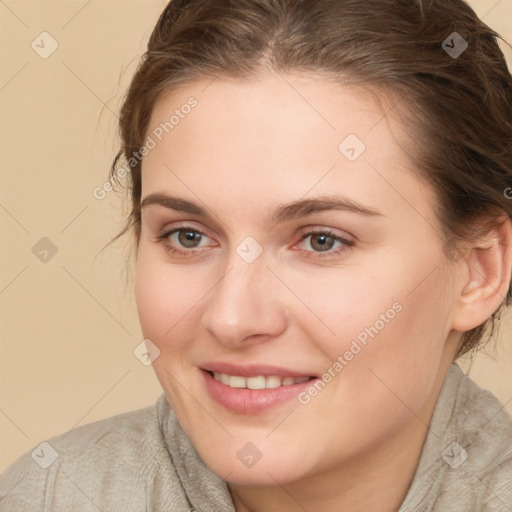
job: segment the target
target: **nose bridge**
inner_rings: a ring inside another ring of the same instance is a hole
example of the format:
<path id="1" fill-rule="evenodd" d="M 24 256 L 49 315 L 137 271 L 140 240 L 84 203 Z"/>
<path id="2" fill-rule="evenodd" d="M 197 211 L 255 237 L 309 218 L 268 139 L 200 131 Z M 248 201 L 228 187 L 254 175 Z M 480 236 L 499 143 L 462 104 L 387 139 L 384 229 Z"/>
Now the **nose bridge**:
<path id="1" fill-rule="evenodd" d="M 261 250 L 259 255 L 255 256 L 255 246 L 249 240 L 247 245 L 243 242 L 232 251 L 225 265 L 223 274 L 216 283 L 207 298 L 207 305 L 203 313 L 202 320 L 203 326 L 208 330 L 221 342 L 226 344 L 235 345 L 249 336 L 260 335 L 275 335 L 283 326 L 284 319 L 276 301 L 276 295 L 271 293 L 272 281 L 273 276 L 267 267 L 267 259 Z"/>
<path id="2" fill-rule="evenodd" d="M 221 299 L 230 301 L 233 300 L 242 300 L 249 292 L 258 293 L 257 284 L 262 285 L 268 281 L 268 275 L 269 271 L 267 268 L 268 254 L 260 243 L 253 236 L 247 236 L 237 245 L 232 247 L 230 251 L 229 257 L 226 262 L 226 271 L 223 278 L 219 283 L 217 293 Z"/>
<path id="3" fill-rule="evenodd" d="M 266 262 L 262 256 L 249 263 L 234 250 L 226 264 L 226 270 L 222 277 L 212 291 L 210 302 L 215 308 L 220 316 L 224 316 L 231 310 L 233 314 L 240 315 L 239 308 L 246 308 L 248 307 L 256 309 L 257 304 L 262 304 L 260 295 L 263 287 L 268 280 L 265 274 L 269 272 L 266 266 Z"/>

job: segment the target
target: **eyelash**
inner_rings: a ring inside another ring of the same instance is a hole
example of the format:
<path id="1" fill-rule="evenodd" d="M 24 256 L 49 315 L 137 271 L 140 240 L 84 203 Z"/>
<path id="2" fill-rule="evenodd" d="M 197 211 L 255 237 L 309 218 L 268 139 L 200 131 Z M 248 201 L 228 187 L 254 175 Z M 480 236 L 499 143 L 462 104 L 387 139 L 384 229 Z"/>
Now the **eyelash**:
<path id="1" fill-rule="evenodd" d="M 353 242 L 334 234 L 331 230 L 327 229 L 325 230 L 313 230 L 306 232 L 301 235 L 301 241 L 302 241 L 311 236 L 318 235 L 326 235 L 330 238 L 343 244 L 343 245 L 336 250 L 331 250 L 324 252 L 319 252 L 303 250 L 306 253 L 312 253 L 316 256 L 305 256 L 310 258 L 327 257 L 340 254 L 346 251 L 355 244 Z M 182 231 L 191 231 L 205 237 L 209 237 L 199 229 L 191 226 L 183 225 L 164 232 L 161 235 L 157 236 L 156 243 L 163 243 L 163 244 L 168 252 L 181 255 L 182 256 L 193 255 L 202 251 L 202 249 L 191 249 L 183 250 L 177 249 L 168 243 L 167 240 L 172 234 Z"/>

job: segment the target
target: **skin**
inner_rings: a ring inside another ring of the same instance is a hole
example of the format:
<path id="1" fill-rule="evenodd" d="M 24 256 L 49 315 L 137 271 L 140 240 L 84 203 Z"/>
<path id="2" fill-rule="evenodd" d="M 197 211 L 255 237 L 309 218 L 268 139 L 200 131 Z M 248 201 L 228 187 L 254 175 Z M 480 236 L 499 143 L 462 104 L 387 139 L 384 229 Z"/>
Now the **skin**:
<path id="1" fill-rule="evenodd" d="M 288 511 L 305 510 L 397 511 L 413 478 L 436 400 L 448 368 L 455 356 L 460 333 L 483 322 L 500 304 L 495 292 L 503 294 L 510 279 L 510 258 L 503 256 L 510 241 L 510 225 L 497 235 L 500 242 L 487 251 L 469 251 L 455 263 L 445 257 L 433 191 L 413 173 L 413 166 L 396 142 L 403 132 L 375 98 L 358 90 L 322 81 L 311 75 L 289 74 L 284 78 L 270 72 L 256 81 L 244 82 L 225 78 L 191 83 L 182 89 L 162 96 L 153 109 L 148 134 L 193 95 L 199 105 L 144 158 L 142 170 L 142 198 L 158 193 L 180 197 L 209 209 L 210 218 L 153 205 L 142 208 L 136 272 L 136 300 L 143 334 L 159 348 L 161 354 L 152 364 L 169 402 L 202 459 L 217 475 L 227 480 L 237 511 Z M 268 363 L 311 375 L 321 375 L 345 352 L 359 333 L 376 322 L 396 302 L 403 308 L 306 406 L 295 399 L 258 415 L 233 413 L 208 396 L 198 368 L 207 361 L 226 361 L 239 364 Z M 349 211 L 322 211 L 271 225 L 265 219 L 279 204 L 336 193 L 381 213 L 373 217 Z M 179 242 L 178 232 L 160 241 L 157 236 L 186 224 L 206 233 L 196 241 L 197 254 Z M 353 242 L 349 247 L 333 241 L 323 253 L 313 235 L 301 241 L 301 234 L 312 229 L 332 232 Z M 351 132 L 363 140 L 367 150 L 352 163 L 337 148 Z M 252 263 L 245 262 L 235 250 L 248 235 L 257 240 L 264 252 Z M 263 454 L 253 468 L 244 467 L 236 453 L 249 441 Z M 169 252 L 169 245 L 185 253 Z"/>

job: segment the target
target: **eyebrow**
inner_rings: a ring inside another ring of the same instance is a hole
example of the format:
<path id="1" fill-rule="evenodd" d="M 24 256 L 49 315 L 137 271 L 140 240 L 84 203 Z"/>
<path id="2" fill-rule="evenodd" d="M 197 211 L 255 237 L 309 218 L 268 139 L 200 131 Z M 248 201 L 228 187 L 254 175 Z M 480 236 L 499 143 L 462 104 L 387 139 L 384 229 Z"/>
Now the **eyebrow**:
<path id="1" fill-rule="evenodd" d="M 310 199 L 304 199 L 285 204 L 278 205 L 266 218 L 266 222 L 271 225 L 309 215 L 318 212 L 332 210 L 347 211 L 366 216 L 384 216 L 384 214 L 373 208 L 365 206 L 350 199 L 339 196 L 328 195 L 324 195 Z M 160 193 L 147 195 L 141 202 L 141 209 L 152 205 L 156 205 L 177 211 L 208 218 L 212 217 L 205 208 L 182 198 L 175 197 Z"/>

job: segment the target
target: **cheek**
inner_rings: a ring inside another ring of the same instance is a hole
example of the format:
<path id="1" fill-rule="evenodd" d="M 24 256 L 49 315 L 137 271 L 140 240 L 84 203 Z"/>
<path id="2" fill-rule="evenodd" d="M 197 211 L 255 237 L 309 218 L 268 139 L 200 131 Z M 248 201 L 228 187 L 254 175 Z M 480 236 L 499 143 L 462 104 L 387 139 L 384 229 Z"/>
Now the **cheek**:
<path id="1" fill-rule="evenodd" d="M 340 270 L 339 277 L 321 283 L 326 293 L 309 293 L 309 305 L 335 333 L 330 336 L 319 336 L 313 329 L 309 330 L 310 336 L 329 357 L 331 367 L 337 360 L 340 364 L 330 370 L 336 375 L 344 375 L 344 379 L 337 379 L 340 396 L 357 396 L 361 398 L 361 406 L 365 402 L 379 408 L 379 402 L 386 396 L 393 401 L 392 393 L 387 390 L 385 383 L 400 395 L 414 403 L 421 403 L 433 382 L 444 354 L 446 339 L 450 331 L 449 320 L 452 299 L 447 270 L 443 265 L 442 255 L 434 251 L 430 254 L 420 253 L 414 254 L 410 249 L 382 258 L 382 264 L 374 260 L 372 265 L 347 271 Z M 302 293 L 307 291 L 304 283 Z"/>
<path id="2" fill-rule="evenodd" d="M 184 279 L 184 270 L 164 263 L 153 253 L 147 250 L 142 246 L 139 251 L 137 260 L 135 284 L 135 297 L 140 324 L 145 338 L 152 340 L 159 347 L 162 352 L 179 348 L 180 341 L 183 342 L 183 330 L 186 325 L 190 326 L 190 319 L 193 314 L 194 307 L 201 298 L 200 287 L 200 279 L 194 271 Z M 187 332 L 185 336 L 191 336 L 193 333 Z M 178 331 L 182 334 L 177 336 Z"/>
<path id="3" fill-rule="evenodd" d="M 186 371 L 189 365 L 186 360 L 187 348 L 196 335 L 194 328 L 200 323 L 194 317 L 194 309 L 202 295 L 197 287 L 197 280 L 192 277 L 188 280 L 182 270 L 162 262 L 152 251 L 146 251 L 141 247 L 138 254 L 135 283 L 135 296 L 140 325 L 144 338 L 149 340 L 157 346 L 160 352 L 158 357 L 152 363 L 153 370 L 167 396 L 172 408 L 183 418 L 187 417 L 186 411 L 191 409 L 191 405 L 186 402 L 187 395 L 182 396 L 181 384 L 187 382 Z"/>
<path id="4" fill-rule="evenodd" d="M 348 313 L 339 310 L 339 318 L 336 327 L 337 335 L 329 344 L 330 363 L 324 368 L 326 378 L 330 381 L 316 396 L 311 395 L 311 401 L 304 413 L 303 423 L 306 424 L 311 417 L 322 417 L 325 421 L 318 428 L 326 439 L 338 435 L 351 440 L 352 446 L 343 445 L 335 456 L 339 456 L 341 452 L 359 448 L 364 444 L 377 442 L 396 432 L 410 421 L 422 418 L 437 378 L 447 332 L 441 318 L 435 319 L 441 294 L 435 281 L 408 296 L 397 290 L 395 297 L 391 292 L 394 288 L 378 287 L 378 291 L 368 295 L 352 295 L 361 301 L 357 305 L 344 298 L 342 304 Z"/>
<path id="5" fill-rule="evenodd" d="M 388 272 L 383 272 L 387 265 L 382 265 L 382 271 L 374 260 L 371 265 L 359 260 L 358 265 L 336 268 L 299 269 L 294 273 L 283 271 L 284 281 L 293 284 L 293 292 L 301 299 L 302 305 L 291 294 L 287 307 L 295 307 L 298 314 L 294 315 L 294 321 L 304 333 L 303 337 L 316 343 L 329 358 L 333 360 L 350 348 L 352 342 L 357 340 L 362 347 L 376 336 L 381 337 L 398 318 L 401 307 L 402 296 L 401 292 L 403 276 L 394 277 Z"/>

